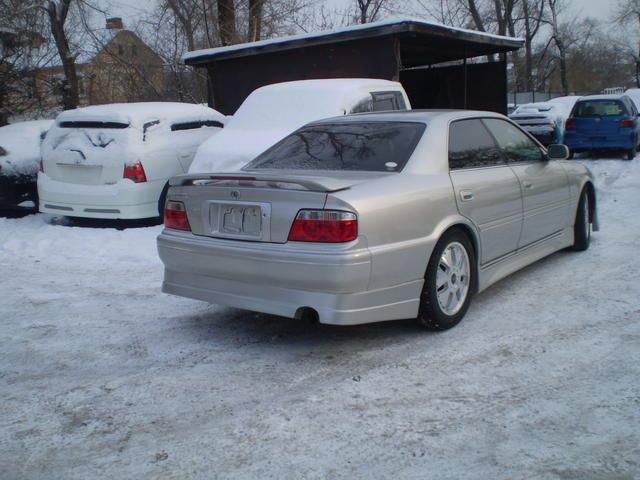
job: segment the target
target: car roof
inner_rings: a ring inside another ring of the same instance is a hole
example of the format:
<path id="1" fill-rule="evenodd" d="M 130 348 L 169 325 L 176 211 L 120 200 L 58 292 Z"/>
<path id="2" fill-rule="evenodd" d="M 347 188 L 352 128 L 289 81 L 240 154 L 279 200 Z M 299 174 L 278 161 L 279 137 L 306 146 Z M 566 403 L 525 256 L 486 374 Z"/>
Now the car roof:
<path id="1" fill-rule="evenodd" d="M 480 118 L 493 117 L 507 119 L 504 115 L 498 113 L 485 111 L 435 109 L 433 110 L 416 110 L 396 111 L 374 112 L 354 114 L 328 118 L 310 123 L 310 125 L 314 125 L 370 121 L 379 122 L 412 122 L 429 123 L 437 118 L 447 121 L 469 118 Z"/>
<path id="2" fill-rule="evenodd" d="M 604 94 L 600 95 L 590 95 L 581 97 L 578 101 L 578 102 L 594 100 L 620 100 L 625 97 L 629 97 L 625 94 Z"/>
<path id="3" fill-rule="evenodd" d="M 90 106 L 62 112 L 56 119 L 57 123 L 68 121 L 105 121 L 138 124 L 150 119 L 170 119 L 175 121 L 183 118 L 202 117 L 216 117 L 225 118 L 222 114 L 208 107 L 198 104 L 171 102 L 141 102 L 137 103 L 119 103 Z"/>

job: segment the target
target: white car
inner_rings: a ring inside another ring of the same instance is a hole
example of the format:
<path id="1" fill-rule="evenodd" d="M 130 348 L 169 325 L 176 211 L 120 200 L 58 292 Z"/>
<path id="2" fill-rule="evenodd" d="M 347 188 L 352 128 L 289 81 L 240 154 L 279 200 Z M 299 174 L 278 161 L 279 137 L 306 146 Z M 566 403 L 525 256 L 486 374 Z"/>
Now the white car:
<path id="1" fill-rule="evenodd" d="M 565 123 L 566 119 L 568 118 L 575 103 L 581 97 L 577 96 L 568 96 L 566 97 L 559 97 L 543 102 L 524 104 L 516 108 L 509 116 L 515 122 L 545 145 L 563 142 Z"/>
<path id="2" fill-rule="evenodd" d="M 640 88 L 630 88 L 625 91 L 624 94 L 628 96 L 633 101 L 636 106 L 636 107 L 640 112 Z"/>
<path id="3" fill-rule="evenodd" d="M 76 217 L 114 219 L 140 219 L 162 216 L 165 195 L 169 178 L 187 172 L 199 145 L 224 127 L 227 117 L 212 109 L 199 105 L 167 102 L 155 103 L 141 103 L 100 105 L 63 112 L 49 131 L 42 145 L 42 168 L 38 175 L 39 211 L 46 213 Z"/>
<path id="4" fill-rule="evenodd" d="M 230 120 L 222 132 L 202 144 L 188 173 L 196 173 L 237 170 L 278 141 L 307 123 L 325 118 L 354 113 L 411 109 L 410 102 L 401 84 L 397 82 L 374 79 L 322 79 L 278 83 L 259 88 L 250 94 Z"/>

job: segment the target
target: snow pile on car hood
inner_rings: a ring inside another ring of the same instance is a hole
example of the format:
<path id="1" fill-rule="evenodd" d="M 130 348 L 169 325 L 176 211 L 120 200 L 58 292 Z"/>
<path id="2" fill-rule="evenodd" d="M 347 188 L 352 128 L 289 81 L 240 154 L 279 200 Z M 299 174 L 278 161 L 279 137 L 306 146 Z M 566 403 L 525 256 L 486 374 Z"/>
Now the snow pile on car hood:
<path id="1" fill-rule="evenodd" d="M 200 173 L 218 171 L 231 171 L 239 169 L 262 152 L 292 132 L 310 122 L 347 113 L 362 100 L 370 97 L 370 91 L 380 90 L 397 89 L 399 84 L 391 81 L 371 79 L 331 79 L 327 80 L 307 80 L 281 83 L 265 86 L 254 91 L 243 103 L 222 131 L 201 145 L 188 173 Z"/>
<path id="2" fill-rule="evenodd" d="M 31 176 L 36 174 L 41 157 L 41 152 L 40 148 L 41 140 L 41 134 L 47 131 L 54 122 L 50 120 L 40 120 L 38 121 L 29 121 L 13 124 L 0 128 L 0 174 L 11 176 L 26 175 Z"/>

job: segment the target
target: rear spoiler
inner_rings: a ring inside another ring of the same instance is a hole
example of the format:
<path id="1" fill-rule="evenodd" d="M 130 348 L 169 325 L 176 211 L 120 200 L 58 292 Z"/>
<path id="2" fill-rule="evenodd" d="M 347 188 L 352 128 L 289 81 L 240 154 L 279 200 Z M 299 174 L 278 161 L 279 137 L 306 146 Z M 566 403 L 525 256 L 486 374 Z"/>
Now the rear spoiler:
<path id="1" fill-rule="evenodd" d="M 317 192 L 330 193 L 348 189 L 350 185 L 345 185 L 340 182 L 333 186 L 327 185 L 326 178 L 315 180 L 293 176 L 236 172 L 230 173 L 200 174 L 183 175 L 171 178 L 169 182 L 169 186 L 210 186 L 266 188 L 290 190 L 303 190 Z"/>

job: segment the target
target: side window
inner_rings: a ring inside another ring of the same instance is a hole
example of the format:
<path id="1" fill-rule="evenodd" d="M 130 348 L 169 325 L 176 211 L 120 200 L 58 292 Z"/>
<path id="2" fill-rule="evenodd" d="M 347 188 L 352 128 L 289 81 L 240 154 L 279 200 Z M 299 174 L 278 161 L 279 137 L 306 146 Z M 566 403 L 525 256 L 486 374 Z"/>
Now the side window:
<path id="1" fill-rule="evenodd" d="M 457 121 L 451 124 L 449 134 L 449 163 L 450 169 L 455 169 L 503 165 L 505 164 L 504 159 L 491 136 L 480 119 L 470 119 Z"/>
<path id="2" fill-rule="evenodd" d="M 406 105 L 403 97 L 401 93 L 396 91 L 392 91 L 390 92 L 375 92 L 371 94 L 373 98 L 373 111 L 385 111 L 406 110 Z"/>
<path id="3" fill-rule="evenodd" d="M 392 91 L 390 92 L 373 92 L 354 106 L 349 113 L 361 113 L 379 111 L 389 111 L 406 110 L 407 108 L 405 100 L 401 92 Z"/>
<path id="4" fill-rule="evenodd" d="M 223 128 L 224 126 L 220 121 L 214 120 L 199 120 L 197 121 L 189 121 L 177 123 L 171 125 L 171 130 L 173 131 L 190 130 L 203 128 L 208 127 Z"/>
<path id="5" fill-rule="evenodd" d="M 373 111 L 373 99 L 371 95 L 369 95 L 354 106 L 349 113 L 364 113 Z"/>
<path id="6" fill-rule="evenodd" d="M 149 130 L 153 127 L 159 124 L 161 122 L 158 120 L 152 120 L 154 121 L 149 121 L 144 124 L 143 127 L 143 141 L 146 141 L 148 136 Z"/>
<path id="7" fill-rule="evenodd" d="M 508 161 L 513 163 L 539 161 L 544 159 L 542 149 L 523 132 L 509 122 L 499 119 L 483 119 L 484 123 L 496 140 L 500 148 L 504 153 Z"/>

